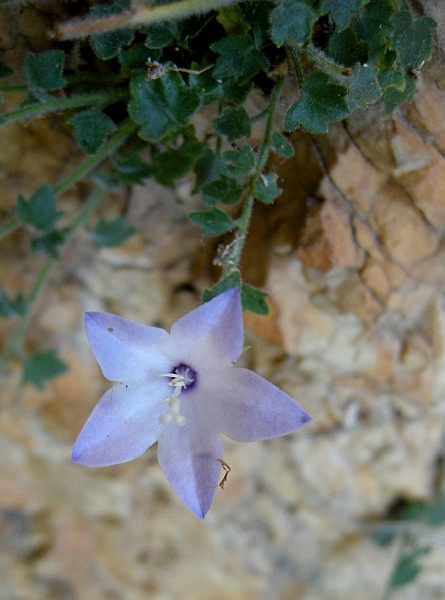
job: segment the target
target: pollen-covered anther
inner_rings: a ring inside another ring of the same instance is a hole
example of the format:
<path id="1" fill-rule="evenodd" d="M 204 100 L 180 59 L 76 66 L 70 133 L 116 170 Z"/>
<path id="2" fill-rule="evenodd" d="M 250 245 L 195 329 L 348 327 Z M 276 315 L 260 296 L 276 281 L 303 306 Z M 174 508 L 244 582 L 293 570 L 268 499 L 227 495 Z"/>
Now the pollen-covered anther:
<path id="1" fill-rule="evenodd" d="M 186 424 L 186 418 L 180 413 L 180 403 L 178 398 L 183 388 L 186 388 L 186 380 L 184 376 L 172 373 L 162 374 L 161 377 L 171 377 L 172 379 L 169 384 L 175 388 L 171 396 L 162 400 L 162 402 L 169 401 L 169 411 L 159 417 L 159 421 L 161 424 L 165 424 L 173 420 L 178 425 L 182 426 Z"/>

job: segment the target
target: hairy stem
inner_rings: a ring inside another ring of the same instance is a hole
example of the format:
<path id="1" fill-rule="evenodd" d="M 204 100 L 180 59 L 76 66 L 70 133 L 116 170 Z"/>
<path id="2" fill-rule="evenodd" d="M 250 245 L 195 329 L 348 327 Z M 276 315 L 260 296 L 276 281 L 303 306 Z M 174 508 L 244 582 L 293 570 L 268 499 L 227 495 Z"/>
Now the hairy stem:
<path id="1" fill-rule="evenodd" d="M 90 94 L 82 94 L 60 99 L 56 98 L 44 102 L 29 104 L 16 110 L 0 116 L 0 125 L 12 121 L 20 119 L 36 117 L 46 113 L 73 108 L 85 107 L 97 104 L 100 105 L 111 104 L 119 100 L 128 96 L 128 92 L 120 91 L 104 92 Z"/>
<path id="2" fill-rule="evenodd" d="M 55 37 L 63 40 L 87 37 L 91 35 L 123 28 L 130 28 L 159 21 L 181 19 L 187 16 L 207 12 L 222 7 L 237 3 L 239 0 L 183 0 L 183 1 L 152 7 L 145 7 L 137 2 L 132 3 L 132 10 L 105 17 L 69 21 L 56 27 L 54 33 Z"/>
<path id="3" fill-rule="evenodd" d="M 260 178 L 268 157 L 271 141 L 271 137 L 275 110 L 284 79 L 281 76 L 277 81 L 272 93 L 267 111 L 268 115 L 263 142 L 259 154 L 255 171 L 251 178 L 249 183 L 248 194 L 243 207 L 242 213 L 238 221 L 238 228 L 236 234 L 236 245 L 234 249 L 230 263 L 223 274 L 224 277 L 237 270 L 239 265 L 254 205 L 255 198 L 254 193 L 254 187 L 255 183 Z"/>

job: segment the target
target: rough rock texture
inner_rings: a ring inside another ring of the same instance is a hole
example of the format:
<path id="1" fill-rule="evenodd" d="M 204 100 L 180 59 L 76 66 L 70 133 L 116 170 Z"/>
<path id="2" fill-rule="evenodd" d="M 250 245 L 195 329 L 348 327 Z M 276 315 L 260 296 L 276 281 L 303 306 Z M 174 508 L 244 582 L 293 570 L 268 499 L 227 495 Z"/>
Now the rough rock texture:
<path id="1" fill-rule="evenodd" d="M 434 64 L 420 79 L 414 102 L 388 118 L 380 106 L 353 115 L 346 123 L 333 125 L 328 136 L 292 135 L 297 155 L 289 164 L 275 165 L 287 190 L 273 207 L 258 207 L 243 261 L 246 278 L 270 291 L 271 314 L 267 317 L 246 316 L 248 350 L 241 360 L 294 396 L 314 417 L 313 422 L 295 435 L 262 443 L 240 444 L 225 439 L 226 460 L 233 470 L 203 523 L 173 495 L 157 463 L 155 447 L 132 463 L 101 469 L 88 469 L 69 462 L 73 441 L 96 401 L 109 385 L 101 375 L 86 342 L 83 326 L 84 310 L 108 310 L 137 321 L 169 327 L 173 321 L 199 303 L 199 292 L 209 284 L 208 250 L 185 216 L 199 205 L 199 198 L 189 196 L 192 182 L 184 180 L 173 193 L 151 183 L 133 190 L 127 216 L 139 232 L 121 248 L 94 252 L 85 234 L 79 234 L 72 242 L 37 307 L 26 341 L 30 347 L 59 347 L 71 371 L 47 385 L 42 393 L 20 385 L 20 367 L 16 363 L 1 381 L 0 450 L 0 600 L 316 600 L 375 600 L 382 597 L 397 556 L 398 543 L 379 548 L 370 536 L 397 500 L 428 499 L 442 489 L 443 424 L 445 385 L 445 124 L 445 89 L 442 69 Z M 1 128 L 2 210 L 10 208 L 18 192 L 29 193 L 47 177 L 51 182 L 79 159 L 67 134 L 52 120 L 39 120 L 25 128 Z M 419 527 L 418 540 L 433 549 L 419 560 L 424 567 L 416 582 L 394 594 L 394 600 L 445 599 L 444 554 L 445 530 Z M 32 285 L 40 259 L 26 254 L 28 234 L 21 232 L 0 243 L 0 272 L 2 284 L 12 291 Z M 124 198 L 110 197 L 100 211 L 114 218 L 125 206 Z M 68 218 L 79 208 L 81 189 L 62 199 Z M 13 46 L 9 30 L 0 24 L 2 46 Z M 6 340 L 11 323 L 1 322 L 0 338 Z M 23 27 L 33 21 L 26 8 Z"/>

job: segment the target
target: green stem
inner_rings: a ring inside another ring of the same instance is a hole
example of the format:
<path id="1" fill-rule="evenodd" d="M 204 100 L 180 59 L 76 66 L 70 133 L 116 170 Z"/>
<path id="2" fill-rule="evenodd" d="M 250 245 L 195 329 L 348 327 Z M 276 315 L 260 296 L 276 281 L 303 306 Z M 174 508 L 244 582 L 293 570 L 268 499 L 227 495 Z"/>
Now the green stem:
<path id="1" fill-rule="evenodd" d="M 45 102 L 29 104 L 7 114 L 0 116 L 0 125 L 12 121 L 25 118 L 30 118 L 50 112 L 73 108 L 87 107 L 96 104 L 111 104 L 119 100 L 128 96 L 128 92 L 124 91 L 116 91 L 112 92 L 105 92 L 90 94 L 82 94 L 66 98 L 58 99 L 53 99 Z"/>
<path id="2" fill-rule="evenodd" d="M 16 92 L 27 91 L 28 89 L 27 85 L 23 84 L 15 84 L 17 85 L 11 84 L 2 84 L 4 85 L 0 85 L 0 93 Z"/>
<path id="3" fill-rule="evenodd" d="M 61 24 L 55 30 L 55 36 L 63 40 L 87 37 L 91 35 L 123 28 L 133 28 L 137 26 L 165 20 L 180 19 L 190 15 L 208 12 L 218 8 L 238 3 L 240 0 L 185 0 L 152 7 L 145 7 L 137 1 L 133 3 L 132 10 L 100 18 L 91 18 L 84 20 L 78 19 Z"/>
<path id="4" fill-rule="evenodd" d="M 276 106 L 283 83 L 283 78 L 279 78 L 272 93 L 268 108 L 268 115 L 263 142 L 259 154 L 255 171 L 250 180 L 248 194 L 244 204 L 242 213 L 238 221 L 238 227 L 236 237 L 236 246 L 233 251 L 232 258 L 227 268 L 223 274 L 223 278 L 229 275 L 238 269 L 239 264 L 247 233 L 255 201 L 254 190 L 255 182 L 260 178 L 268 157 L 271 141 L 271 137 L 274 115 Z"/>
<path id="5" fill-rule="evenodd" d="M 290 46 L 286 46 L 286 47 L 290 54 L 293 62 L 298 83 L 301 89 L 302 85 L 303 87 L 304 80 L 300 64 L 297 53 L 293 47 L 289 45 Z"/>
<path id="6" fill-rule="evenodd" d="M 33 309 L 47 281 L 52 269 L 55 265 L 57 261 L 52 258 L 48 258 L 44 263 L 32 287 L 27 300 L 27 309 L 25 314 L 19 317 L 16 323 L 12 333 L 0 356 L 0 371 L 4 370 L 7 362 L 17 351 L 21 343 Z M 64 244 L 65 246 L 79 228 L 84 225 L 93 211 L 95 210 L 106 193 L 102 190 L 95 190 L 91 195 L 66 233 Z"/>
<path id="7" fill-rule="evenodd" d="M 129 120 L 122 125 L 121 124 L 119 131 L 106 143 L 100 148 L 98 152 L 86 160 L 80 165 L 68 176 L 53 188 L 54 195 L 58 195 L 86 176 L 103 160 L 108 156 L 113 153 L 116 148 L 124 141 L 127 136 L 135 130 L 136 126 L 133 121 Z"/>

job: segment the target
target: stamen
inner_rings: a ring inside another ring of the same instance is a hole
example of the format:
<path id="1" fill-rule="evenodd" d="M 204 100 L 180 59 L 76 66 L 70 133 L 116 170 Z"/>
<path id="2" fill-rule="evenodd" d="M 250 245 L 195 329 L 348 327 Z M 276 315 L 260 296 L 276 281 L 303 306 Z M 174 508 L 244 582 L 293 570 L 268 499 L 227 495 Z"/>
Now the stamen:
<path id="1" fill-rule="evenodd" d="M 171 396 L 160 401 L 162 402 L 169 401 L 169 411 L 159 417 L 159 421 L 161 424 L 165 424 L 173 420 L 178 425 L 182 426 L 186 424 L 186 420 L 185 416 L 181 414 L 180 409 L 179 396 L 183 388 L 187 388 L 185 377 L 174 373 L 168 373 L 160 375 L 162 377 L 171 377 L 172 379 L 169 384 L 175 388 Z"/>

